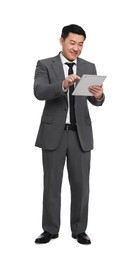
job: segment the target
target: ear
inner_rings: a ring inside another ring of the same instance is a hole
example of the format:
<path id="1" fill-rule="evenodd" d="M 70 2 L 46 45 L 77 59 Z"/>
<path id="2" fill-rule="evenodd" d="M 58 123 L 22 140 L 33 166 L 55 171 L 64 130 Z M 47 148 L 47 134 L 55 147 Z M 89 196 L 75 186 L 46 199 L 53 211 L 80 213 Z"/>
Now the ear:
<path id="1" fill-rule="evenodd" d="M 61 37 L 59 41 L 60 41 L 61 46 L 63 46 L 64 41 L 65 40 Z"/>

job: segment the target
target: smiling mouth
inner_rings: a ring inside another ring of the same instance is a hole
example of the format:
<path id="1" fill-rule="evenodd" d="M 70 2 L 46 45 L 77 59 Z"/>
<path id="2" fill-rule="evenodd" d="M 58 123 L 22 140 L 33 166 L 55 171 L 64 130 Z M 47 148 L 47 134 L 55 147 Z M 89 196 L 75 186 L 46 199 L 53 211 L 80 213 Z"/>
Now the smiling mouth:
<path id="1" fill-rule="evenodd" d="M 70 54 L 75 55 L 79 54 L 77 53 L 79 52 L 73 52 Z"/>

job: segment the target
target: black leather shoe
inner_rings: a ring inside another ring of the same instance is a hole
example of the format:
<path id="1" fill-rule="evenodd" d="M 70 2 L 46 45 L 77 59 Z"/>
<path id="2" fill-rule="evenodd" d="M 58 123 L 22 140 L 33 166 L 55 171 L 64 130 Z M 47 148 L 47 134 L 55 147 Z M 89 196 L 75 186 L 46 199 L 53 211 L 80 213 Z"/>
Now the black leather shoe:
<path id="1" fill-rule="evenodd" d="M 74 235 L 72 232 L 72 237 L 76 239 L 77 239 L 78 242 L 82 244 L 91 244 L 91 240 L 90 239 L 87 235 L 86 233 L 81 233 L 77 235 Z"/>
<path id="2" fill-rule="evenodd" d="M 50 234 L 50 233 L 46 231 L 42 233 L 35 241 L 35 243 L 40 244 L 47 243 L 52 239 L 58 238 L 58 234 Z"/>

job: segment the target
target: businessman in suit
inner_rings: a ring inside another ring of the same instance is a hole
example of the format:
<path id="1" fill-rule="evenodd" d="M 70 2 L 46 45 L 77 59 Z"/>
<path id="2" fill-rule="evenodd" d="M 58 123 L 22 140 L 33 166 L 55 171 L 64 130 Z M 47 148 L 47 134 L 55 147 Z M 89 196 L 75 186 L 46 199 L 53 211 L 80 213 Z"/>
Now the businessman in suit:
<path id="1" fill-rule="evenodd" d="M 91 121 L 87 105 L 87 101 L 96 106 L 101 106 L 105 98 L 103 91 L 103 86 L 89 86 L 89 90 L 94 96 L 73 96 L 71 92 L 79 81 L 83 74 L 96 74 L 96 68 L 94 64 L 78 57 L 82 51 L 84 42 L 86 38 L 86 34 L 82 27 L 72 24 L 63 27 L 61 35 L 60 42 L 62 49 L 60 53 L 56 56 L 51 58 L 40 60 L 37 63 L 35 74 L 34 89 L 34 95 L 39 100 L 45 100 L 45 105 L 41 119 L 39 130 L 36 141 L 36 146 L 42 148 L 42 155 L 44 174 L 43 210 L 42 222 L 43 232 L 35 241 L 35 243 L 46 243 L 53 239 L 58 237 L 60 225 L 61 188 L 62 183 L 63 169 L 67 157 L 67 167 L 71 193 L 71 216 L 70 218 L 72 237 L 82 244 L 90 244 L 91 240 L 85 232 L 87 227 L 89 194 L 89 178 L 91 151 L 93 148 L 93 137 Z"/>

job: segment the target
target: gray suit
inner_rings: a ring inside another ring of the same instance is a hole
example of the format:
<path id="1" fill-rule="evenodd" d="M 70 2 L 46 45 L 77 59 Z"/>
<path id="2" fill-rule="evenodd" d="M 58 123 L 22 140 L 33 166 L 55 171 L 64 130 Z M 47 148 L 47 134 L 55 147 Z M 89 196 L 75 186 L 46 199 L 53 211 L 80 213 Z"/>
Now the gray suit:
<path id="1" fill-rule="evenodd" d="M 91 149 L 93 149 L 93 137 L 91 121 L 87 104 L 87 100 L 95 106 L 100 106 L 104 103 L 104 98 L 99 101 L 93 97 L 75 96 L 75 111 L 77 128 L 77 132 L 71 131 L 64 131 L 68 107 L 67 94 L 62 89 L 62 82 L 65 78 L 62 64 L 59 56 L 38 61 L 35 73 L 34 92 L 37 99 L 46 101 L 42 116 L 39 130 L 36 141 L 36 146 L 42 148 L 43 154 L 44 178 L 44 189 L 43 212 L 43 229 L 54 234 L 59 231 L 60 221 L 60 194 L 62 179 L 62 174 L 66 156 L 67 158 L 67 165 L 71 190 L 71 229 L 74 234 L 78 234 L 85 231 L 87 224 L 88 207 L 89 185 L 90 153 Z M 96 70 L 95 65 L 80 58 L 77 58 L 77 75 L 81 77 L 84 74 L 96 74 Z"/>

